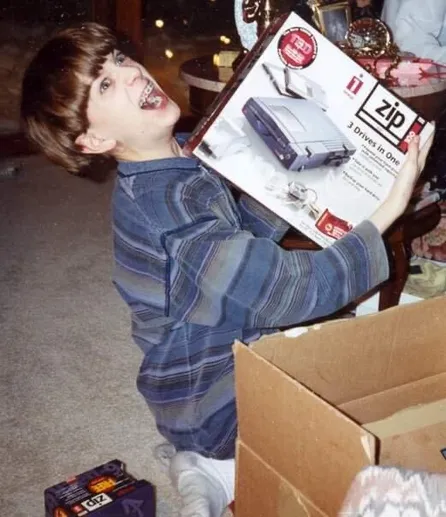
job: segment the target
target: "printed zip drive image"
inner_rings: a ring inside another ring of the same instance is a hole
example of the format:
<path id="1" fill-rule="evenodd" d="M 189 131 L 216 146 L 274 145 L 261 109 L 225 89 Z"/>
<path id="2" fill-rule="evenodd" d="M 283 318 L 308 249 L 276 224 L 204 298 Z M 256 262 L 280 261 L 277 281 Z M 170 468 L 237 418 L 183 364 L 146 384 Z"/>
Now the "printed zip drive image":
<path id="1" fill-rule="evenodd" d="M 279 66 L 269 63 L 263 63 L 262 68 L 268 79 L 280 95 L 287 97 L 298 98 L 310 100 L 324 110 L 327 110 L 327 102 L 326 93 L 319 84 L 305 77 L 298 72 L 283 66 Z"/>
<path id="2" fill-rule="evenodd" d="M 348 162 L 356 150 L 347 137 L 341 132 L 324 111 L 312 102 L 304 99 L 260 97 L 250 97 L 243 107 L 242 111 L 250 125 L 286 169 L 296 171 L 325 166 L 337 167 Z"/>

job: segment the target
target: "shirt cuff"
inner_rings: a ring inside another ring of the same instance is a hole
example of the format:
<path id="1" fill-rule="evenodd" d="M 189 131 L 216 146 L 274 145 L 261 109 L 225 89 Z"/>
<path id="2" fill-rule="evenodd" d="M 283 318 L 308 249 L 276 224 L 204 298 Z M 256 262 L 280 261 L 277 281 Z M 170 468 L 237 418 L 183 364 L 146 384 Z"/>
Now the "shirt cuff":
<path id="1" fill-rule="evenodd" d="M 371 221 L 365 220 L 356 226 L 350 233 L 361 240 L 364 250 L 368 257 L 369 271 L 369 290 L 376 286 L 385 281 L 389 278 L 390 271 L 387 251 L 382 236 L 376 227 Z"/>

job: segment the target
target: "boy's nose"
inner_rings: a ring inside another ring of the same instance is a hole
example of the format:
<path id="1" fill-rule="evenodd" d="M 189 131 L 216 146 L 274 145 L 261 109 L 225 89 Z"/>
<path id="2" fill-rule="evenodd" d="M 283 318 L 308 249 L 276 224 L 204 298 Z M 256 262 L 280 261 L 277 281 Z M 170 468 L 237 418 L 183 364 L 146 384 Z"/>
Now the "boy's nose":
<path id="1" fill-rule="evenodd" d="M 131 86 L 135 81 L 137 79 L 141 76 L 139 69 L 137 67 L 129 66 L 124 68 L 123 67 L 124 73 L 124 79 L 127 85 Z"/>

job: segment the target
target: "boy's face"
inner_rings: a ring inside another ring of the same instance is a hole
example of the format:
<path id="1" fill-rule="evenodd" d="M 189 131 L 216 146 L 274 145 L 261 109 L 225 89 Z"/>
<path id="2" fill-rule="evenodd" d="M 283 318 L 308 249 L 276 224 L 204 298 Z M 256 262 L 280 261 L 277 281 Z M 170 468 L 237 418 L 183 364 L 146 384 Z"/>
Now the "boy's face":
<path id="1" fill-rule="evenodd" d="M 165 94 L 143 66 L 135 62 L 118 51 L 115 51 L 107 57 L 100 74 L 92 83 L 87 111 L 87 115 L 90 125 L 86 134 L 79 137 L 78 141 L 84 148 L 86 152 L 99 153 L 113 151 L 125 153 L 129 150 L 144 150 L 171 136 L 172 129 L 179 117 L 180 113 L 178 106 Z"/>

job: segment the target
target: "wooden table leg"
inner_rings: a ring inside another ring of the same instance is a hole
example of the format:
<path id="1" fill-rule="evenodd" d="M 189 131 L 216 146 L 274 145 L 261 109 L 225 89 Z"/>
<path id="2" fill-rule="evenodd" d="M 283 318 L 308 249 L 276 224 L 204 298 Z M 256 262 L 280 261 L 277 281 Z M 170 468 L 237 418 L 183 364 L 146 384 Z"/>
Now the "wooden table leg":
<path id="1" fill-rule="evenodd" d="M 126 0 L 116 0 L 116 23 L 115 27 L 117 32 L 127 36 L 135 49 L 137 59 L 142 63 L 144 59 L 143 31 L 142 22 L 142 0 L 134 0 L 130 1 Z"/>
<path id="2" fill-rule="evenodd" d="M 116 22 L 116 0 L 91 0 L 91 19 L 95 22 L 106 26 L 114 29 Z"/>
<path id="3" fill-rule="evenodd" d="M 389 238 L 393 263 L 393 270 L 391 274 L 391 278 L 383 285 L 379 292 L 379 312 L 395 306 L 399 304 L 400 298 L 409 274 L 409 262 L 410 258 L 404 238 L 404 231 L 401 227 Z"/>
<path id="4" fill-rule="evenodd" d="M 91 9 L 92 19 L 96 22 L 108 26 L 130 41 L 136 53 L 136 58 L 142 62 L 144 56 L 143 47 L 142 5 L 142 0 L 92 0 Z"/>

